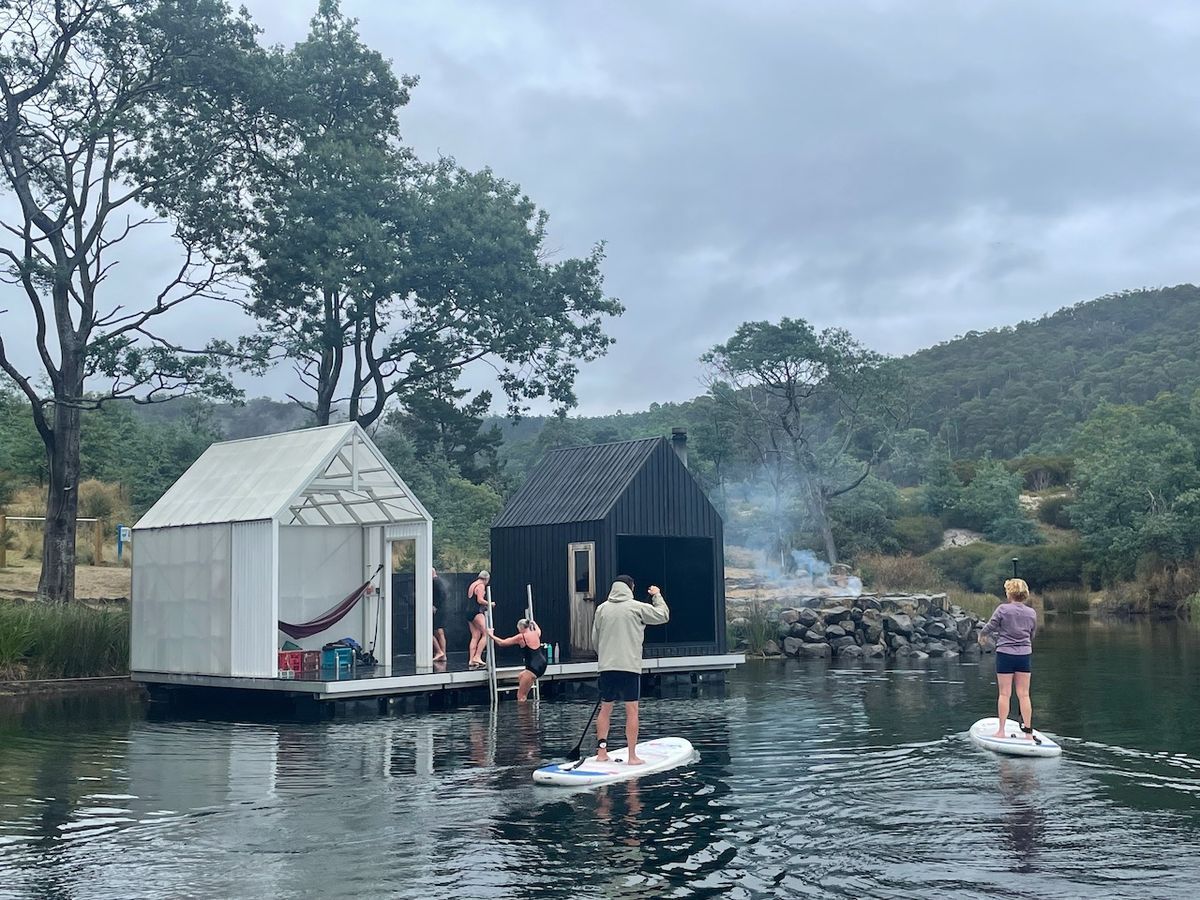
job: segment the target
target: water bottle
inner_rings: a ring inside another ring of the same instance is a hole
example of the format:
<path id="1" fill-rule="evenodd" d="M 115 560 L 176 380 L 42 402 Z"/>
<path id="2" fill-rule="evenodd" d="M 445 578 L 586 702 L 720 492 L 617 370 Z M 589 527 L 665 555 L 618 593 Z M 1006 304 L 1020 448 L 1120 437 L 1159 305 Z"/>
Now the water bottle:
<path id="1" fill-rule="evenodd" d="M 549 664 L 554 662 L 553 645 L 554 644 L 548 643 L 545 645 L 546 651 L 548 665 Z"/>

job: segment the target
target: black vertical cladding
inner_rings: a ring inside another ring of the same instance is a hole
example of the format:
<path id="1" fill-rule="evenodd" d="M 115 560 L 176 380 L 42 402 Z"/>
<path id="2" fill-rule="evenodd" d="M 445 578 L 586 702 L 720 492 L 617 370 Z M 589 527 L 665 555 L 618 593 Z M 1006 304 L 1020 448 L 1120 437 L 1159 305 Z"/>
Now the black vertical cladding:
<path id="1" fill-rule="evenodd" d="M 549 453 L 491 530 L 492 581 L 497 627 L 507 634 L 525 607 L 525 584 L 533 585 L 535 613 L 548 641 L 569 644 L 568 546 L 574 542 L 594 541 L 598 601 L 603 599 L 621 569 L 620 542 L 631 559 L 692 553 L 692 558 L 664 561 L 660 571 L 691 572 L 681 580 L 688 586 L 673 596 L 670 583 L 661 584 L 680 626 L 647 633 L 647 655 L 694 655 L 725 651 L 723 525 L 718 513 L 668 441 L 664 438 L 591 447 L 570 448 Z M 694 572 L 698 559 L 711 568 L 711 580 Z M 575 510 L 579 520 L 564 521 Z M 639 596 L 649 584 L 639 583 Z"/>

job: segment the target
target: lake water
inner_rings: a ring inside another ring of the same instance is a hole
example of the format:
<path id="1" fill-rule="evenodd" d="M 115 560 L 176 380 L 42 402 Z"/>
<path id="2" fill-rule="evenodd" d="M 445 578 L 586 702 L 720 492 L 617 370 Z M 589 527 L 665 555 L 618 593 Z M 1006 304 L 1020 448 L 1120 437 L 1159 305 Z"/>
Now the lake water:
<path id="1" fill-rule="evenodd" d="M 521 709 L 506 701 L 493 721 L 486 707 L 390 716 L 359 715 L 318 722 L 153 719 L 130 698 L 109 696 L 0 703 L 0 897 L 43 898 L 395 896 L 419 898 L 740 897 L 1195 897 L 1200 888 L 1200 634 L 1191 626 L 1083 625 L 1049 627 L 1039 636 L 1033 687 L 1036 724 L 1061 738 L 1066 753 L 1057 761 L 1000 758 L 971 746 L 964 733 L 975 719 L 994 713 L 992 665 L 930 661 L 912 666 L 783 662 L 748 664 L 720 688 L 681 689 L 643 704 L 644 733 L 687 735 L 701 752 L 696 765 L 626 783 L 572 794 L 531 785 L 529 772 L 555 751 L 573 744 L 592 705 L 584 699 Z"/>

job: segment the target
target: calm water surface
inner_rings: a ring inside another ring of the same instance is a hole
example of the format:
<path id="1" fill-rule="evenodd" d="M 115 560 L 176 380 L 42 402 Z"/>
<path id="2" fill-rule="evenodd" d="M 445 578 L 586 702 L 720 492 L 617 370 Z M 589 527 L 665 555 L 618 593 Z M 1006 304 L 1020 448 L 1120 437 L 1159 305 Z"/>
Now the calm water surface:
<path id="1" fill-rule="evenodd" d="M 588 701 L 544 703 L 539 711 L 505 703 L 493 723 L 487 708 L 382 717 L 354 716 L 319 723 L 148 719 L 142 705 L 123 698 L 56 699 L 0 705 L 0 896 L 30 898 L 363 896 L 430 898 L 721 897 L 1195 897 L 1200 889 L 1200 633 L 1188 626 L 1055 625 L 1039 641 L 1034 680 L 1038 724 L 1063 739 L 1061 760 L 1004 759 L 974 748 L 964 734 L 973 720 L 994 713 L 992 665 L 951 662 L 907 666 L 764 663 L 748 665 L 725 686 L 668 694 L 643 706 L 645 732 L 689 736 L 702 755 L 695 766 L 578 794 L 531 786 L 530 769 L 575 740 L 591 706 Z"/>

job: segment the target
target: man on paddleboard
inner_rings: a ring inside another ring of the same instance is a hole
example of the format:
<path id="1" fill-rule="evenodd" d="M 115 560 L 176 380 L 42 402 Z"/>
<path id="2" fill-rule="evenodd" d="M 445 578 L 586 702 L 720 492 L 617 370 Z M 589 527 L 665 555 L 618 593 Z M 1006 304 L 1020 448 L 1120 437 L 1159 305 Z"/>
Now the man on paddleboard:
<path id="1" fill-rule="evenodd" d="M 598 654 L 600 709 L 597 719 L 598 761 L 608 761 L 607 740 L 613 706 L 618 701 L 625 703 L 628 764 L 637 765 L 643 762 L 636 754 L 639 723 L 640 682 L 642 667 L 642 651 L 645 625 L 665 625 L 669 620 L 669 610 L 658 586 L 649 587 L 651 605 L 636 601 L 633 594 L 634 582 L 630 576 L 622 575 L 613 583 L 606 602 L 597 607 L 592 629 L 592 640 Z"/>

